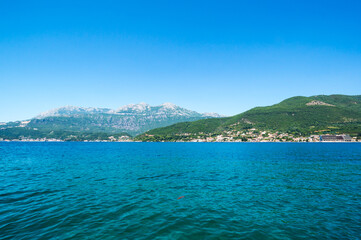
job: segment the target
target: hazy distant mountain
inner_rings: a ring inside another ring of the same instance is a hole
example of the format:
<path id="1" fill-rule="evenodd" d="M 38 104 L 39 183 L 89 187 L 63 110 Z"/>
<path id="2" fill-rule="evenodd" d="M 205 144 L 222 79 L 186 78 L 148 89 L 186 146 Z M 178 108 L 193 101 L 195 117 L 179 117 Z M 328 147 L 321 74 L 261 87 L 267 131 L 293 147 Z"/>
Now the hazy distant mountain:
<path id="1" fill-rule="evenodd" d="M 117 134 L 126 133 L 132 135 L 136 135 L 155 128 L 167 126 L 176 123 L 188 121 L 193 121 L 201 119 L 219 117 L 217 113 L 205 113 L 203 114 L 180 107 L 171 103 L 167 103 L 157 106 L 151 106 L 145 103 L 130 104 L 115 110 L 106 108 L 89 108 L 69 106 L 57 108 L 40 114 L 34 118 L 27 121 L 10 122 L 0 125 L 0 138 L 1 136 L 1 131 L 14 132 L 15 130 L 20 132 L 29 131 L 38 131 L 46 133 L 66 131 L 72 133 L 96 133 Z M 20 130 L 15 128 L 22 128 Z"/>

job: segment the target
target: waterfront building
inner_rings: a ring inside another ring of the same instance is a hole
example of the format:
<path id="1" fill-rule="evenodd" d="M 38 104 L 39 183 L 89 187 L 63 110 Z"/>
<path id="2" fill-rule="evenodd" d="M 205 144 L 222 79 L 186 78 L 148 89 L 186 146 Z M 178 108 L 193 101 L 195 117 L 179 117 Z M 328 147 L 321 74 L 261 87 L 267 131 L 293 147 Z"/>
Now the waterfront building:
<path id="1" fill-rule="evenodd" d="M 352 138 L 348 135 L 345 134 L 341 135 L 321 135 L 320 137 L 320 141 L 325 142 L 351 142 Z"/>

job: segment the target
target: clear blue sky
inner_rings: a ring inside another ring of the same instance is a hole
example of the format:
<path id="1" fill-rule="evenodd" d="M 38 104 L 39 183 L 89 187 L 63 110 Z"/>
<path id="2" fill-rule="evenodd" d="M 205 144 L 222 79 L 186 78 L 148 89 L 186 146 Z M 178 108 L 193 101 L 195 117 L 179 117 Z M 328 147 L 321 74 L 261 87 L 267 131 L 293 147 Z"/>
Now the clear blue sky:
<path id="1" fill-rule="evenodd" d="M 257 106 L 271 105 L 294 95 L 342 94 L 361 95 L 361 1 L 224 1 L 114 1 L 0 1 L 0 121 L 27 119 L 49 109 L 66 105 L 118 108 L 124 104 L 144 102 L 154 105 L 169 102 L 200 112 L 216 112 L 228 115 L 236 114 Z"/>

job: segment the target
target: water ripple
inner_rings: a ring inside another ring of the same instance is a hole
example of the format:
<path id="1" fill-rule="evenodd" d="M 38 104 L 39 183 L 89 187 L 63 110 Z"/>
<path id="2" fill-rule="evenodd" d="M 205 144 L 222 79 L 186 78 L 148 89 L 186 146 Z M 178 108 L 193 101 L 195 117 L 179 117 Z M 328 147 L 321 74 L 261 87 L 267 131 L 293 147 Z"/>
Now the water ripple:
<path id="1" fill-rule="evenodd" d="M 361 234 L 361 151 L 360 144 L 186 144 L 156 143 L 134 144 L 36 143 L 0 143 L 0 239 L 357 239 Z"/>

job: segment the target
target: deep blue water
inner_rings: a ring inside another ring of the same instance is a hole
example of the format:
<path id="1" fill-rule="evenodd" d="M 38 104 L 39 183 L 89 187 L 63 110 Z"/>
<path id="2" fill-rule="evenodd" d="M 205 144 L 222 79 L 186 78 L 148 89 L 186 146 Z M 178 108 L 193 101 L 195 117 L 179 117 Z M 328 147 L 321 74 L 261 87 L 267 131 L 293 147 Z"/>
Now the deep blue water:
<path id="1" fill-rule="evenodd" d="M 0 239 L 360 239 L 361 233 L 361 144 L 357 143 L 15 143 L 0 143 Z"/>

